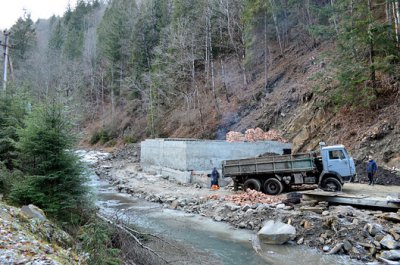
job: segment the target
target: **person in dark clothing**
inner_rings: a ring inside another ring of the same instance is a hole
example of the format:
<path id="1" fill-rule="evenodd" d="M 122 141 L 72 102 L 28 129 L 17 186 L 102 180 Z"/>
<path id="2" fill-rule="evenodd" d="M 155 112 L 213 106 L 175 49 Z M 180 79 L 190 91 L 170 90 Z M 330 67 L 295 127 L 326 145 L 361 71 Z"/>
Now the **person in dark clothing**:
<path id="1" fill-rule="evenodd" d="M 215 185 L 219 186 L 218 181 L 219 177 L 219 173 L 215 167 L 214 168 L 212 171 L 211 176 L 211 186 Z"/>
<path id="2" fill-rule="evenodd" d="M 376 163 L 371 156 L 369 156 L 369 160 L 367 164 L 367 171 L 369 183 L 369 185 L 374 185 L 374 177 L 377 171 L 377 165 Z"/>

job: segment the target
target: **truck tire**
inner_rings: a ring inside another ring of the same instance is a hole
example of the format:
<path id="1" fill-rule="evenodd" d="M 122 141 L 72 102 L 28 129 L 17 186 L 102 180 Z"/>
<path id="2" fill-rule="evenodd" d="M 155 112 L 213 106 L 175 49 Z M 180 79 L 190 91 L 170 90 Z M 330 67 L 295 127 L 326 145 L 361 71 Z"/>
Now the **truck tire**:
<path id="1" fill-rule="evenodd" d="M 283 190 L 283 186 L 281 182 L 278 179 L 274 178 L 270 178 L 266 180 L 264 184 L 264 190 L 267 194 L 272 195 L 276 195 L 280 194 Z"/>
<path id="2" fill-rule="evenodd" d="M 324 191 L 328 191 L 337 192 L 342 190 L 342 185 L 340 182 L 340 181 L 333 177 L 329 177 L 325 179 L 322 184 L 321 187 Z"/>
<path id="3" fill-rule="evenodd" d="M 261 190 L 261 184 L 259 180 L 257 179 L 248 179 L 244 182 L 243 187 L 243 189 L 246 191 L 248 189 L 259 191 Z"/>

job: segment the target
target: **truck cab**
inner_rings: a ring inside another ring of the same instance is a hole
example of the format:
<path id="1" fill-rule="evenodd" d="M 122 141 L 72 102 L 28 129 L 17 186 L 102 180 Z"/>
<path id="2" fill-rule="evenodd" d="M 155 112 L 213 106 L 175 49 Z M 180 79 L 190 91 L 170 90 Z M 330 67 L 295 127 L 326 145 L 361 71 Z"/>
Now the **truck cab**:
<path id="1" fill-rule="evenodd" d="M 349 154 L 343 145 L 324 146 L 324 143 L 320 143 L 320 149 L 323 167 L 320 178 L 320 184 L 324 184 L 328 178 L 335 178 L 340 181 L 341 185 L 345 181 L 349 181 L 356 177 L 356 173 L 355 164 L 353 158 Z"/>

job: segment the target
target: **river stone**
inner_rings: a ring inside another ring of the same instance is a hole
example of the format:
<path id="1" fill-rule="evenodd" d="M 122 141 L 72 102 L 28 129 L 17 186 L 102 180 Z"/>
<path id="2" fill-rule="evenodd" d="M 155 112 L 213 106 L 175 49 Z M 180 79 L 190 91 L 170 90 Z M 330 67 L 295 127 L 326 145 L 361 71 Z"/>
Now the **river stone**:
<path id="1" fill-rule="evenodd" d="M 370 235 L 374 237 L 375 236 L 379 233 L 381 233 L 383 231 L 383 227 L 381 225 L 375 224 L 367 224 L 367 228 Z"/>
<path id="2" fill-rule="evenodd" d="M 300 245 L 304 243 L 304 237 L 301 237 L 297 242 L 298 245 Z"/>
<path id="3" fill-rule="evenodd" d="M 242 228 L 246 228 L 246 224 L 244 222 L 240 222 L 238 226 L 238 227 L 244 229 Z"/>
<path id="4" fill-rule="evenodd" d="M 390 233 L 396 241 L 399 241 L 400 237 L 399 233 L 394 229 L 390 229 L 389 231 Z"/>
<path id="5" fill-rule="evenodd" d="M 220 216 L 215 216 L 214 219 L 215 221 L 220 222 L 224 219 Z"/>
<path id="6" fill-rule="evenodd" d="M 326 245 L 324 247 L 323 245 L 323 250 L 324 252 L 328 252 L 330 249 L 330 247 Z"/>
<path id="7" fill-rule="evenodd" d="M 233 203 L 228 203 L 224 206 L 227 208 L 231 211 L 236 211 L 240 209 L 241 207 Z"/>
<path id="8" fill-rule="evenodd" d="M 21 211 L 27 216 L 31 218 L 36 218 L 40 220 L 40 221 L 44 221 L 48 218 L 46 218 L 44 213 L 41 209 L 36 206 L 32 204 L 29 204 L 27 207 L 26 205 L 22 206 Z"/>
<path id="9" fill-rule="evenodd" d="M 242 207 L 242 211 L 246 212 L 248 210 L 252 208 L 248 205 L 246 205 Z"/>
<path id="10" fill-rule="evenodd" d="M 341 251 L 343 247 L 343 243 L 339 243 L 335 245 L 327 254 L 332 255 L 332 254 L 336 254 Z"/>
<path id="11" fill-rule="evenodd" d="M 178 205 L 179 205 L 179 201 L 177 200 L 176 200 L 172 202 L 170 206 L 172 210 L 173 209 L 177 209 Z"/>
<path id="12" fill-rule="evenodd" d="M 343 243 L 343 248 L 347 253 L 351 251 L 352 247 L 352 245 L 348 240 L 344 240 Z"/>
<path id="13" fill-rule="evenodd" d="M 380 257 L 386 259 L 394 261 L 399 261 L 400 259 L 400 250 L 391 250 L 387 251 L 382 251 Z"/>
<path id="14" fill-rule="evenodd" d="M 380 241 L 380 244 L 385 248 L 391 250 L 395 249 L 400 248 L 400 244 L 394 240 L 393 236 L 392 236 L 388 234 Z"/>
<path id="15" fill-rule="evenodd" d="M 266 244 L 274 244 L 278 245 L 283 244 L 292 239 L 296 236 L 296 231 L 295 227 L 292 226 L 278 221 L 268 220 L 257 234 L 261 242 L 265 243 Z"/>
<path id="16" fill-rule="evenodd" d="M 330 212 L 328 211 L 323 211 L 322 214 L 322 216 L 328 216 Z"/>
<path id="17" fill-rule="evenodd" d="M 276 209 L 281 209 L 285 208 L 285 204 L 281 203 L 277 205 L 276 204 Z"/>

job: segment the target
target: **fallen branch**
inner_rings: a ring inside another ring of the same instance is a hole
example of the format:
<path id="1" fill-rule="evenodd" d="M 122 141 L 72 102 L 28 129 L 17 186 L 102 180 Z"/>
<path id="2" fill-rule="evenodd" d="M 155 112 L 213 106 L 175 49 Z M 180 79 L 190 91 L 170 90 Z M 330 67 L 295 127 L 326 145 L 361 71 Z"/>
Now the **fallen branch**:
<path id="1" fill-rule="evenodd" d="M 144 245 L 143 244 L 134 234 L 125 227 L 122 225 L 118 224 L 107 218 L 97 213 L 97 217 L 98 217 L 105 222 L 110 224 L 118 228 L 123 231 L 127 234 L 132 238 L 133 238 L 136 243 L 141 247 L 147 250 L 162 260 L 168 264 L 170 263 L 152 249 Z"/>
<path id="2" fill-rule="evenodd" d="M 170 246 L 174 247 L 176 249 L 180 250 L 180 248 L 172 244 L 160 237 L 156 235 L 150 233 L 146 233 L 140 232 L 129 227 L 125 226 L 124 225 L 125 229 L 126 229 L 132 232 L 133 233 L 143 236 L 150 236 L 156 238 L 164 243 L 168 244 Z"/>

